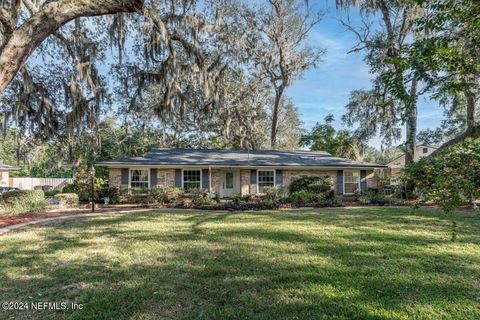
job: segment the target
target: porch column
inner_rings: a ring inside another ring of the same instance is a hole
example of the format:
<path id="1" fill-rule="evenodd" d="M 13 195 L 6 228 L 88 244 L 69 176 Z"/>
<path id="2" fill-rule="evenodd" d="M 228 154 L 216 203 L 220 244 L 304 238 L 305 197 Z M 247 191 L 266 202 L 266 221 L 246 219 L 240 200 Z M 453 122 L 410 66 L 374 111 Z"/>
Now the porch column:
<path id="1" fill-rule="evenodd" d="M 209 183 L 208 190 L 210 194 L 211 191 L 211 183 L 212 179 L 211 174 L 211 166 L 208 167 L 209 173 Z"/>

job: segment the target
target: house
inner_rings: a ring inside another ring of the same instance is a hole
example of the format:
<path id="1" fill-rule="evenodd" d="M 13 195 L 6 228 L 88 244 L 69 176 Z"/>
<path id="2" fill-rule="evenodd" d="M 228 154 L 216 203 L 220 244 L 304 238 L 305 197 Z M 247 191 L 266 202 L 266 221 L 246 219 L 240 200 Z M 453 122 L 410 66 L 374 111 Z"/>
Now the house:
<path id="1" fill-rule="evenodd" d="M 5 187 L 9 186 L 9 172 L 11 171 L 20 170 L 21 168 L 13 166 L 11 166 L 0 163 L 0 187 Z"/>
<path id="2" fill-rule="evenodd" d="M 386 164 L 389 169 L 389 173 L 390 177 L 398 177 L 401 171 L 405 166 L 405 153 Z M 417 145 L 414 156 L 414 162 L 416 162 L 422 158 L 428 156 L 439 148 L 437 146 L 425 145 Z"/>
<path id="3" fill-rule="evenodd" d="M 201 188 L 217 193 L 223 198 L 235 195 L 256 194 L 262 194 L 265 187 L 277 186 L 288 192 L 293 180 L 303 176 L 328 176 L 333 179 L 336 195 L 353 195 L 356 190 L 364 190 L 377 185 L 373 176 L 373 169 L 386 167 L 370 163 L 357 162 L 350 160 L 334 157 L 326 152 L 259 150 L 252 151 L 240 150 L 183 149 L 169 148 L 157 148 L 151 150 L 146 156 L 126 158 L 101 162 L 97 165 L 109 168 L 109 184 L 122 189 L 137 188 L 148 188 L 173 186 L 180 187 L 187 191 L 192 188 Z"/>

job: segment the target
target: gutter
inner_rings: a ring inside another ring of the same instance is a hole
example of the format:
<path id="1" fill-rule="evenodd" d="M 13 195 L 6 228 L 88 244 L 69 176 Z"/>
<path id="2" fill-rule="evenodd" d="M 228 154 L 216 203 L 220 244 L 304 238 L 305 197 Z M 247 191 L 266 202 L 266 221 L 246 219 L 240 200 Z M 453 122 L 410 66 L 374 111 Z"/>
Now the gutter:
<path id="1" fill-rule="evenodd" d="M 223 165 L 193 164 L 159 165 L 155 164 L 135 163 L 96 163 L 97 166 L 112 168 L 138 167 L 147 168 L 168 168 L 172 169 L 183 168 L 204 168 L 208 169 L 223 168 L 236 168 L 240 169 L 271 168 L 297 170 L 307 169 L 324 170 L 341 170 L 350 169 L 369 170 L 387 168 L 389 167 L 385 165 L 372 165 L 368 166 L 354 165 L 349 166 L 347 165 L 341 166 L 337 165 L 327 166 L 319 166 L 297 165 Z"/>

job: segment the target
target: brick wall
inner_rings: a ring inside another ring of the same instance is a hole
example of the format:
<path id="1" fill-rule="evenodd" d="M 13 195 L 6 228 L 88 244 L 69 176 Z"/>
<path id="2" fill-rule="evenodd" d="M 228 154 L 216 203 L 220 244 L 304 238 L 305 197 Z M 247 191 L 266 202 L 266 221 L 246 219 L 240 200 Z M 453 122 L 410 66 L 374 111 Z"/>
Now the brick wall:
<path id="1" fill-rule="evenodd" d="M 243 195 L 250 194 L 250 184 L 251 170 L 249 169 L 244 169 L 240 170 L 240 194 Z"/>
<path id="2" fill-rule="evenodd" d="M 121 188 L 121 169 L 119 168 L 110 168 L 109 171 L 109 185 L 110 187 L 114 187 Z"/>
<path id="3" fill-rule="evenodd" d="M 175 186 L 175 169 L 157 169 L 157 187 L 162 188 Z"/>

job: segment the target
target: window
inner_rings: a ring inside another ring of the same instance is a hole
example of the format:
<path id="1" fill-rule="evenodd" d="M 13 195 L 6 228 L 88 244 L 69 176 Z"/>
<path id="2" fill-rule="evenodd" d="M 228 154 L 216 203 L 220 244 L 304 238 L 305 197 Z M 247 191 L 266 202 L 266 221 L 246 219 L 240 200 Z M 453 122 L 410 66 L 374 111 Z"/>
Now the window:
<path id="1" fill-rule="evenodd" d="M 130 188 L 139 189 L 145 189 L 149 188 L 149 169 L 131 169 L 130 172 Z"/>
<path id="2" fill-rule="evenodd" d="M 259 169 L 258 174 L 258 180 L 257 178 L 258 184 L 258 192 L 260 193 L 264 193 L 264 188 L 267 187 L 273 187 L 275 183 L 275 171 L 273 170 L 264 170 L 260 171 Z"/>
<path id="3" fill-rule="evenodd" d="M 192 189 L 200 189 L 201 187 L 201 170 L 184 170 L 183 173 L 183 187 L 185 191 L 186 192 L 187 192 Z"/>
<path id="4" fill-rule="evenodd" d="M 233 189 L 234 187 L 234 176 L 233 172 L 229 172 L 231 171 L 225 173 L 225 188 L 228 189 Z"/>
<path id="5" fill-rule="evenodd" d="M 360 186 L 359 171 L 344 171 L 344 194 L 353 194 L 358 190 Z"/>
<path id="6" fill-rule="evenodd" d="M 428 148 L 423 148 L 423 154 L 424 154 L 428 153 Z"/>

